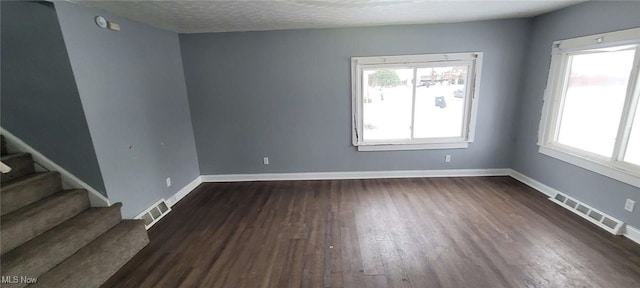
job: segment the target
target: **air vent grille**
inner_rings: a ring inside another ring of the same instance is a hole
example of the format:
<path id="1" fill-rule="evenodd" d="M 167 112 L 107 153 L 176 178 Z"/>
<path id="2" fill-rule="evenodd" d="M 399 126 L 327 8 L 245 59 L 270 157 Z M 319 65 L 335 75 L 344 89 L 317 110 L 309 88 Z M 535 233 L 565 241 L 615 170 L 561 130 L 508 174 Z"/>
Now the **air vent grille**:
<path id="1" fill-rule="evenodd" d="M 143 219 L 145 222 L 145 226 L 147 230 L 156 223 L 163 217 L 169 213 L 172 209 L 166 203 L 165 199 L 161 199 L 153 205 L 148 208 L 136 217 L 136 219 Z"/>
<path id="2" fill-rule="evenodd" d="M 604 213 L 590 206 L 561 193 L 556 193 L 555 197 L 548 198 L 555 203 L 565 208 L 591 222 L 605 230 L 613 234 L 618 235 L 622 233 L 623 222 Z"/>

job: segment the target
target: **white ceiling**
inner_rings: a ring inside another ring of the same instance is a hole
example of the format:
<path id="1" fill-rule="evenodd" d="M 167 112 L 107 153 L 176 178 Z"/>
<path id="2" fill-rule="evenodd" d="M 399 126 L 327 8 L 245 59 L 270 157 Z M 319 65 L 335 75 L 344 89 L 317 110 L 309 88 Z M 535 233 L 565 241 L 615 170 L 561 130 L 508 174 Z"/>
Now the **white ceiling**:
<path id="1" fill-rule="evenodd" d="M 106 10 L 114 14 L 167 30 L 183 33 L 243 31 L 293 29 L 371 26 L 428 23 L 446 23 L 505 18 L 530 17 L 568 6 L 582 1 L 539 0 L 535 1 L 517 0 L 488 1 L 484 0 L 449 1 L 401 0 L 319 0 L 285 1 L 245 0 L 227 1 L 211 0 L 209 1 L 74 1 L 86 5 Z"/>

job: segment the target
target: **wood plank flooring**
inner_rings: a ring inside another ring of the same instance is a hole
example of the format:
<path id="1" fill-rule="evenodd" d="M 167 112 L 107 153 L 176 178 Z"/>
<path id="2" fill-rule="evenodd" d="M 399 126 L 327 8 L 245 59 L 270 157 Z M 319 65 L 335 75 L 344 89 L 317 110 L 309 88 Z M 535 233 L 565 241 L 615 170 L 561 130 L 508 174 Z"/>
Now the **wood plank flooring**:
<path id="1" fill-rule="evenodd" d="M 173 207 L 173 211 L 149 231 L 151 243 L 102 287 L 446 287 L 640 287 L 640 245 L 620 236 L 613 236 L 547 200 L 543 195 L 509 177 L 471 177 L 467 178 L 442 178 L 214 183 L 203 184 Z"/>

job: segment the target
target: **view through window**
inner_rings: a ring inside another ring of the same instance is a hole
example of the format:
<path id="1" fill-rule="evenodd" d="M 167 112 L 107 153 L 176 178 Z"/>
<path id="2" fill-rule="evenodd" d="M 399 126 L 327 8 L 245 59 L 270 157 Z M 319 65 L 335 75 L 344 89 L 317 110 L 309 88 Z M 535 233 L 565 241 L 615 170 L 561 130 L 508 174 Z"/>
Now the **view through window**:
<path id="1" fill-rule="evenodd" d="M 608 176 L 620 179 L 629 179 L 624 176 L 614 176 L 621 172 L 627 175 L 640 176 L 640 112 L 637 107 L 640 100 L 640 41 L 639 37 L 640 29 L 626 30 L 554 42 L 551 66 L 540 133 L 540 152 Z M 582 161 L 586 161 L 599 165 L 593 166 Z"/>
<path id="2" fill-rule="evenodd" d="M 470 126 L 474 79 L 475 57 L 466 60 L 438 61 L 417 61 L 413 63 L 404 62 L 397 65 L 386 63 L 382 65 L 362 65 L 359 71 L 361 78 L 357 102 L 362 115 L 353 115 L 361 118 L 361 127 L 357 127 L 361 132 L 358 144 L 404 144 L 438 142 L 462 142 L 467 141 Z"/>
<path id="3" fill-rule="evenodd" d="M 611 156 L 613 152 L 627 91 L 635 50 L 626 50 L 613 52 L 598 52 L 569 56 L 568 61 L 569 65 L 565 96 L 561 113 L 558 143 L 563 144 L 604 156 Z"/>
<path id="4" fill-rule="evenodd" d="M 436 67 L 407 69 L 365 70 L 363 83 L 364 93 L 364 131 L 363 136 L 366 140 L 453 137 L 462 137 L 462 132 L 465 108 L 466 84 L 468 66 L 449 66 L 447 67 Z M 414 96 L 414 84 L 417 78 L 417 83 Z"/>

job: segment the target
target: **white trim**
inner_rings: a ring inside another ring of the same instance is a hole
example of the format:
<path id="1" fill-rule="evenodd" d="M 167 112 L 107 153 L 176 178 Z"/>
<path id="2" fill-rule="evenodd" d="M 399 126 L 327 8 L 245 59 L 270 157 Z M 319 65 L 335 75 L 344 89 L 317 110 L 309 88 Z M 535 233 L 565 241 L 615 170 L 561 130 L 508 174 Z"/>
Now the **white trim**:
<path id="1" fill-rule="evenodd" d="M 510 176 L 515 179 L 528 186 L 529 186 L 537 191 L 542 193 L 550 198 L 554 197 L 556 194 L 567 195 L 559 191 L 536 180 L 521 173 L 517 171 L 509 168 L 510 172 Z M 622 231 L 622 235 L 631 240 L 639 244 L 640 244 L 640 230 L 632 226 L 626 224 L 622 224 L 626 227 Z M 576 198 L 570 197 L 574 200 Z"/>
<path id="2" fill-rule="evenodd" d="M 32 155 L 33 161 L 50 171 L 56 171 L 60 173 L 64 190 L 65 189 L 74 188 L 81 188 L 87 190 L 90 203 L 92 207 L 107 207 L 111 204 L 108 198 L 103 195 L 92 187 L 69 172 L 27 144 L 5 129 L 0 127 L 0 132 L 7 140 L 8 145 L 19 151 L 28 153 Z"/>
<path id="3" fill-rule="evenodd" d="M 614 164 L 617 163 L 628 165 L 634 167 L 633 163 L 624 162 L 632 130 L 634 119 L 640 96 L 640 84 L 638 83 L 640 66 L 640 46 L 636 46 L 633 64 L 627 93 L 628 97 L 626 97 L 618 130 L 617 138 L 621 140 L 616 141 L 613 154 Z"/>
<path id="4" fill-rule="evenodd" d="M 436 138 L 417 138 L 411 139 L 377 140 L 369 140 L 363 143 L 357 144 L 361 146 L 384 145 L 419 145 L 442 144 L 453 144 L 468 143 L 465 139 L 461 137 L 440 137 Z"/>
<path id="5" fill-rule="evenodd" d="M 640 229 L 636 228 L 632 226 L 626 225 L 623 235 L 629 239 L 639 244 L 640 244 Z"/>
<path id="6" fill-rule="evenodd" d="M 604 48 L 612 45 L 622 45 L 626 43 L 637 43 L 637 40 L 640 39 L 640 28 L 629 29 L 584 36 L 554 42 L 554 47 L 561 51 L 571 51 L 578 48 L 582 49 L 586 47 L 593 49 Z"/>
<path id="7" fill-rule="evenodd" d="M 467 142 L 473 142 L 475 138 L 475 131 L 477 120 L 478 108 L 479 104 L 478 101 L 480 97 L 480 87 L 482 71 L 483 59 L 483 52 L 477 52 L 478 56 L 472 66 L 473 70 L 473 76 L 471 72 L 472 71 L 468 71 L 468 76 L 467 83 L 472 83 L 468 80 L 472 78 L 473 84 L 467 90 L 465 95 L 465 99 L 471 98 L 471 101 L 465 101 L 465 105 L 471 105 L 470 110 L 469 108 L 465 108 L 469 114 L 467 115 L 469 118 L 467 123 L 468 125 L 466 128 Z"/>
<path id="8" fill-rule="evenodd" d="M 191 182 L 177 192 L 173 195 L 166 201 L 168 206 L 171 207 L 173 206 L 183 198 L 191 192 L 203 182 L 202 180 L 202 176 L 198 176 Z"/>
<path id="9" fill-rule="evenodd" d="M 543 154 L 593 172 L 609 177 L 622 182 L 636 187 L 640 187 L 640 177 L 635 176 L 629 171 L 622 170 L 618 166 L 608 165 L 602 162 L 597 162 L 574 154 L 570 154 L 566 152 L 556 150 L 551 147 L 543 146 L 539 146 L 539 152 Z"/>
<path id="10" fill-rule="evenodd" d="M 362 114 L 362 105 L 357 101 L 362 101 L 361 97 L 356 96 L 361 94 L 361 77 L 361 73 L 358 73 L 359 69 L 356 61 L 351 60 L 351 75 L 352 97 L 352 145 L 357 146 L 362 135 L 359 130 L 359 127 L 362 127 L 361 117 L 357 116 Z"/>
<path id="11" fill-rule="evenodd" d="M 413 70 L 413 74 L 412 95 L 412 102 L 411 115 L 415 115 L 411 118 L 411 124 L 410 128 L 411 132 L 410 137 L 411 139 L 415 139 L 415 125 L 416 101 L 416 97 L 418 84 L 420 81 L 418 80 L 417 71 L 419 69 L 411 69 Z M 359 149 L 358 149 L 358 151 L 363 151 Z"/>
<path id="12" fill-rule="evenodd" d="M 358 151 L 387 151 L 410 150 L 415 150 L 438 149 L 457 149 L 468 148 L 469 144 L 470 143 L 464 142 L 460 143 L 442 143 L 420 144 L 398 144 L 376 145 L 365 145 L 357 146 Z"/>
<path id="13" fill-rule="evenodd" d="M 466 61 L 475 59 L 475 55 L 483 53 L 481 52 L 468 52 L 464 53 L 447 53 L 425 54 L 404 55 L 390 56 L 376 56 L 352 57 L 351 59 L 361 65 L 377 65 L 381 63 L 390 64 L 422 63 L 427 63 L 437 61 Z"/>
<path id="14" fill-rule="evenodd" d="M 553 42 L 551 60 L 544 97 L 544 102 L 539 125 L 538 138 L 539 152 L 543 154 L 628 184 L 640 188 L 640 166 L 623 161 L 631 128 L 635 110 L 640 97 L 640 86 L 638 80 L 640 57 L 640 28 L 630 29 L 592 35 Z M 612 155 L 604 156 L 574 148 L 557 142 L 561 116 L 567 91 L 568 79 L 572 56 L 581 53 L 595 53 L 599 51 L 609 51 L 613 49 L 622 50 L 635 50 L 635 54 L 625 97 L 625 102 L 618 127 L 615 145 Z"/>
<path id="15" fill-rule="evenodd" d="M 515 179 L 528 186 L 544 194 L 549 197 L 554 197 L 559 191 L 538 181 L 510 168 L 510 176 Z"/>
<path id="16" fill-rule="evenodd" d="M 358 147 L 359 151 L 419 150 L 428 149 L 459 149 L 468 147 L 468 143 L 474 140 L 482 65 L 483 52 L 469 52 L 465 53 L 449 53 L 414 55 L 385 56 L 351 57 L 352 110 L 352 139 L 353 145 Z M 366 140 L 362 137 L 364 132 L 363 123 L 363 70 L 367 69 L 394 68 L 413 68 L 412 99 L 412 115 L 415 114 L 415 95 L 418 82 L 416 71 L 421 67 L 464 65 L 468 67 L 467 79 L 465 79 L 466 90 L 463 120 L 460 137 L 414 138 L 414 127 L 415 115 L 411 120 L 411 135 L 409 139 L 382 140 Z M 371 148 L 367 147 L 363 148 L 359 147 L 371 145 L 380 146 Z"/>
<path id="17" fill-rule="evenodd" d="M 202 182 L 235 182 L 258 181 L 275 181 L 298 180 L 332 180 L 355 179 L 373 179 L 396 178 L 412 178 L 435 177 L 463 177 L 486 176 L 506 176 L 510 175 L 510 169 L 448 169 L 444 170 L 402 170 L 380 171 L 356 171 L 334 172 L 318 172 L 296 173 L 271 173 L 249 174 L 201 175 Z"/>
<path id="18" fill-rule="evenodd" d="M 527 185 L 549 197 L 553 197 L 558 193 L 567 195 L 532 178 L 512 169 L 504 168 L 506 169 L 460 169 L 438 170 L 403 170 L 381 171 L 359 171 L 335 172 L 282 173 L 237 174 L 213 175 L 202 175 L 198 177 L 175 194 L 166 201 L 170 208 L 191 192 L 202 183 L 229 182 L 266 181 L 309 180 L 331 180 L 354 179 L 370 179 L 403 178 L 444 177 L 468 177 L 491 176 L 509 176 Z M 626 224 L 622 235 L 640 244 L 640 230 Z"/>

